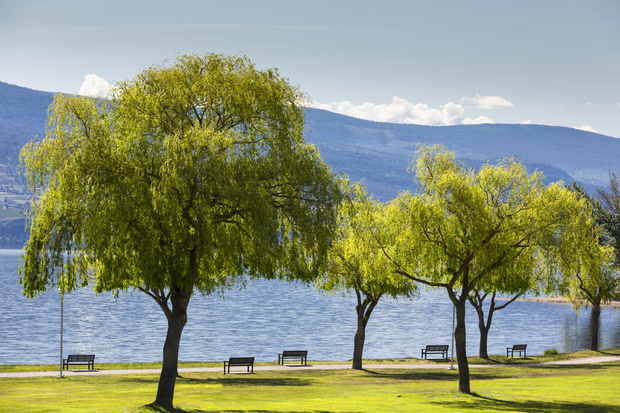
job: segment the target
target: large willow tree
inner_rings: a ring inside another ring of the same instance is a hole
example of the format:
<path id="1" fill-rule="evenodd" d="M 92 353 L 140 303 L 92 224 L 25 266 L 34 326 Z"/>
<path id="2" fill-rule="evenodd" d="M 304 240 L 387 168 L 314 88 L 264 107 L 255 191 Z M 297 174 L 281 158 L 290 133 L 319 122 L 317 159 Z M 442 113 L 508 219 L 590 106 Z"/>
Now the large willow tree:
<path id="1" fill-rule="evenodd" d="M 156 65 L 117 85 L 110 100 L 58 95 L 50 109 L 47 137 L 41 142 L 28 144 L 21 153 L 34 196 L 30 213 L 30 238 L 24 249 L 20 272 L 25 294 L 30 297 L 57 285 L 64 293 L 93 282 L 97 292 L 136 289 L 154 298 L 168 319 L 161 374 L 155 404 L 167 409 L 172 409 L 181 334 L 188 318 L 188 305 L 194 292 L 209 294 L 243 282 L 245 276 L 311 280 L 318 272 L 332 236 L 340 190 L 331 171 L 321 160 L 316 150 L 304 142 L 304 110 L 298 105 L 305 97 L 275 70 L 258 70 L 248 58 L 210 54 L 182 56 L 170 64 Z"/>
<path id="2" fill-rule="evenodd" d="M 587 229 L 591 220 L 585 203 L 560 184 L 544 185 L 541 173 L 528 174 L 524 166 L 509 159 L 497 165 L 486 164 L 477 169 L 469 168 L 456 160 L 454 155 L 441 146 L 421 147 L 413 167 L 422 187 L 417 195 L 403 193 L 393 205 L 392 216 L 399 222 L 399 239 L 388 253 L 394 263 L 394 271 L 410 279 L 432 287 L 444 288 L 456 309 L 456 322 L 455 337 L 459 376 L 459 392 L 470 393 L 469 369 L 467 360 L 465 315 L 468 296 L 478 288 L 486 290 L 494 286 L 503 291 L 513 291 L 523 285 L 523 278 L 532 267 L 533 252 L 549 250 L 560 245 L 569 245 L 578 228 Z"/>

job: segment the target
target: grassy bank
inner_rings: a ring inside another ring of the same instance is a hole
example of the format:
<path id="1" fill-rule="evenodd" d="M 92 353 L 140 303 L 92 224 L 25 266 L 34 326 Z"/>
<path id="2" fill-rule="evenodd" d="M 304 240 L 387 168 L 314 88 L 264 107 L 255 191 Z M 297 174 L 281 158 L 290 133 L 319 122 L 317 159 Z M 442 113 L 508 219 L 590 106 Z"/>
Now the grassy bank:
<path id="1" fill-rule="evenodd" d="M 462 395 L 457 392 L 457 372 L 448 370 L 446 365 L 437 362 L 437 369 L 403 370 L 376 369 L 363 371 L 341 370 L 301 370 L 271 371 L 252 374 L 188 373 L 178 379 L 175 396 L 176 406 L 179 412 L 434 412 L 466 411 L 487 412 L 533 412 L 542 411 L 601 412 L 620 411 L 620 362 L 586 365 L 532 367 L 503 365 L 495 360 L 496 368 L 471 369 L 471 385 L 474 395 Z M 73 376 L 62 379 L 54 377 L 0 379 L 0 412 L 80 412 L 84 411 L 150 413 L 155 411 L 144 406 L 153 401 L 157 386 L 158 374 L 138 375 Z"/>
<path id="2" fill-rule="evenodd" d="M 572 353 L 563 353 L 552 355 L 529 356 L 525 358 L 512 358 L 499 355 L 491 355 L 489 359 L 482 359 L 478 357 L 468 357 L 469 364 L 488 364 L 492 365 L 499 364 L 526 364 L 568 360 L 573 359 L 611 355 L 620 355 L 620 349 L 608 349 L 601 351 L 580 351 Z M 390 359 L 368 359 L 364 360 L 364 364 L 426 364 L 449 365 L 449 360 L 430 359 L 426 360 L 414 358 L 394 358 Z M 161 369 L 161 362 L 146 362 L 144 363 L 96 363 L 97 370 L 155 369 Z M 17 364 L 13 365 L 0 365 L 0 373 L 9 372 L 50 371 L 55 371 L 59 370 L 59 364 L 42 364 L 24 365 Z M 215 362 L 179 362 L 179 368 L 200 367 L 222 367 L 222 361 Z M 350 361 L 323 361 L 309 360 L 307 364 L 350 364 Z M 271 362 L 258 362 L 254 364 L 260 366 L 277 365 L 277 361 Z"/>

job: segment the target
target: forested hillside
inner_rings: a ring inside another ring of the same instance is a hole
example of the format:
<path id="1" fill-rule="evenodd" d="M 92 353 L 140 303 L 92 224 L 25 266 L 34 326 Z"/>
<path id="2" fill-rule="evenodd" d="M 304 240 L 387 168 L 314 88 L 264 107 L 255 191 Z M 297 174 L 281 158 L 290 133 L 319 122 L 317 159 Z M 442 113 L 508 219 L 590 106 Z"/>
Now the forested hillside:
<path id="1" fill-rule="evenodd" d="M 505 125 L 499 124 L 437 127 L 381 123 L 361 120 L 316 109 L 306 109 L 307 140 L 317 146 L 326 162 L 337 172 L 343 172 L 354 180 L 365 180 L 370 191 L 380 200 L 385 201 L 394 198 L 401 190 L 415 190 L 414 177 L 407 173 L 407 168 L 418 145 L 442 144 L 457 154 L 458 158 L 472 165 L 495 161 L 513 155 L 532 170 L 542 170 L 548 181 L 562 180 L 568 184 L 574 179 L 582 183 L 593 194 L 596 187 L 607 185 L 609 170 L 620 172 L 620 139 L 569 128 L 539 125 Z M 48 108 L 53 99 L 54 93 L 36 91 L 0 82 L 0 197 L 0 248 L 21 247 L 26 238 L 22 211 L 29 198 L 25 191 L 25 181 L 18 168 L 18 158 L 21 147 L 30 140 L 44 136 Z"/>
<path id="2" fill-rule="evenodd" d="M 18 162 L 18 158 L 21 147 L 31 139 L 44 136 L 45 130 L 47 110 L 53 99 L 53 93 L 36 91 L 0 82 L 0 164 L 16 166 Z"/>
<path id="3" fill-rule="evenodd" d="M 501 124 L 442 126 L 425 126 L 381 123 L 356 119 L 316 109 L 308 109 L 306 122 L 310 131 L 309 140 L 319 147 L 324 158 L 336 170 L 345 172 L 354 180 L 365 179 L 369 188 L 381 200 L 393 199 L 401 189 L 414 189 L 413 177 L 407 174 L 407 168 L 418 145 L 442 144 L 457 154 L 458 158 L 472 165 L 495 161 L 507 157 L 515 157 L 532 171 L 536 169 L 543 171 L 548 181 L 563 181 L 570 184 L 573 179 L 580 182 L 592 193 L 597 186 L 607 185 L 610 170 L 618 172 L 620 165 L 620 139 L 570 128 L 539 125 L 507 125 Z"/>

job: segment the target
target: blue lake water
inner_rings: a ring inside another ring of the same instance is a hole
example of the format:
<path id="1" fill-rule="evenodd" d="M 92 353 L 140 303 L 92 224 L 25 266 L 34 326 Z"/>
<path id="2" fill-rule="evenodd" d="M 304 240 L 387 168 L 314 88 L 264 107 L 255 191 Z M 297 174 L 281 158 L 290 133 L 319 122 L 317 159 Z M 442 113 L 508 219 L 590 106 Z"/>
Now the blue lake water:
<path id="1" fill-rule="evenodd" d="M 351 360 L 356 323 L 355 298 L 341 294 L 325 295 L 305 285 L 265 280 L 248 285 L 246 289 L 226 293 L 226 297 L 194 295 L 188 309 L 188 322 L 181 338 L 180 361 L 220 361 L 232 356 L 254 356 L 261 361 L 274 361 L 282 350 L 308 349 L 310 360 Z M 161 361 L 166 329 L 165 316 L 154 300 L 141 293 L 123 293 L 117 300 L 109 293 L 96 294 L 87 287 L 65 296 L 63 353 L 95 353 L 97 362 L 134 362 Z M 0 250 L 0 289 L 4 297 L 0 310 L 0 364 L 38 363 L 45 364 L 58 364 L 60 343 L 60 295 L 57 290 L 47 292 L 30 301 L 23 296 L 18 273 L 20 250 Z M 381 300 L 368 322 L 364 358 L 420 357 L 420 349 L 428 344 L 451 344 L 452 304 L 442 292 L 423 291 L 417 300 Z M 527 342 L 529 355 L 542 354 L 545 349 L 556 348 L 562 353 L 589 347 L 590 313 L 582 309 L 577 315 L 570 305 L 519 301 L 495 314 L 489 336 L 488 350 L 490 354 L 505 354 L 505 347 Z M 600 348 L 620 348 L 620 309 L 604 308 L 601 314 Z M 474 308 L 469 305 L 467 321 L 467 355 L 477 355 L 479 336 Z"/>

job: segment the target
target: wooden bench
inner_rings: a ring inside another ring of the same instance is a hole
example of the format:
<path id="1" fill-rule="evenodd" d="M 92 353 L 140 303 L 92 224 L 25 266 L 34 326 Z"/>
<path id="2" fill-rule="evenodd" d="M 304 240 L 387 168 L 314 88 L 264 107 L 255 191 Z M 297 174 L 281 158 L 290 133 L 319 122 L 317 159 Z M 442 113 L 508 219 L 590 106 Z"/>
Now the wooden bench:
<path id="1" fill-rule="evenodd" d="M 68 355 L 69 358 L 63 359 L 63 369 L 65 366 L 68 372 L 69 369 L 69 365 L 87 365 L 88 370 L 94 370 L 94 363 L 95 355 Z"/>
<path id="2" fill-rule="evenodd" d="M 281 365 L 280 364 L 284 365 L 284 359 L 300 359 L 300 364 L 305 365 L 307 365 L 307 351 L 283 351 L 283 353 L 278 354 L 278 365 Z"/>
<path id="3" fill-rule="evenodd" d="M 523 353 L 523 357 L 526 357 L 526 350 L 527 344 L 520 344 L 518 345 L 513 345 L 512 347 L 508 347 L 507 350 L 507 354 L 506 358 L 510 354 L 513 359 L 514 357 L 514 352 L 518 352 L 520 358 Z"/>
<path id="4" fill-rule="evenodd" d="M 449 345 L 427 345 L 425 349 L 421 349 L 421 354 L 422 358 L 426 359 L 428 354 L 442 354 L 443 358 L 446 359 L 448 358 L 448 353 Z"/>
<path id="5" fill-rule="evenodd" d="M 247 366 L 247 372 L 250 373 L 250 367 L 253 374 L 254 357 L 231 357 L 228 361 L 224 361 L 224 373 L 225 375 L 228 369 L 228 373 L 230 373 L 230 366 Z"/>

